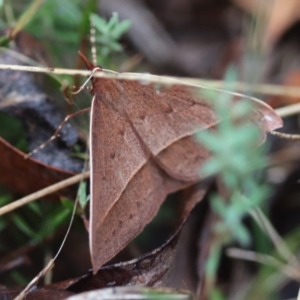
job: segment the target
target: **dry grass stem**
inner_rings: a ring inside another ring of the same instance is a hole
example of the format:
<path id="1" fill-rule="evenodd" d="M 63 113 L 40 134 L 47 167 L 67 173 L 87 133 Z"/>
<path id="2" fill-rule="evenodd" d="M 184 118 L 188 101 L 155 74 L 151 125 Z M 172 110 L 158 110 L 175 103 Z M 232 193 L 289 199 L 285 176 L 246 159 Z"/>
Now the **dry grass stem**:
<path id="1" fill-rule="evenodd" d="M 27 196 L 15 201 L 0 208 L 0 216 L 16 209 L 24 205 L 39 199 L 64 188 L 77 183 L 81 181 L 82 180 L 89 178 L 91 172 L 87 171 L 82 173 L 81 173 L 64 180 L 45 188 Z"/>

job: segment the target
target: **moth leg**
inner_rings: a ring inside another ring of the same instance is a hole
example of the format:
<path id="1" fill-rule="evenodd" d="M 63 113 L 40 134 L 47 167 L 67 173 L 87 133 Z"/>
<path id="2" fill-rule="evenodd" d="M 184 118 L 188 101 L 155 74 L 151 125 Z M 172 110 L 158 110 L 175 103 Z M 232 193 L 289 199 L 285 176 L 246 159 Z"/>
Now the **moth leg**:
<path id="1" fill-rule="evenodd" d="M 86 108 L 71 114 L 67 115 L 63 121 L 60 124 L 54 133 L 48 140 L 43 143 L 38 147 L 24 156 L 25 159 L 29 159 L 28 158 L 42 149 L 48 144 L 54 140 L 58 137 L 59 137 L 59 133 L 63 126 L 72 118 L 76 116 L 80 115 L 89 111 L 90 109 L 91 108 Z"/>

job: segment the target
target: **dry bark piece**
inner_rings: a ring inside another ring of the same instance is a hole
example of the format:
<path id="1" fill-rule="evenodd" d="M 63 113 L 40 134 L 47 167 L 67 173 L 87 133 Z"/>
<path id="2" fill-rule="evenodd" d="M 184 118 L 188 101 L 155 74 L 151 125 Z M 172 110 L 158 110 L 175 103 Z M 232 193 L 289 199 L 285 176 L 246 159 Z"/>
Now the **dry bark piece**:
<path id="1" fill-rule="evenodd" d="M 213 109 L 204 99 L 196 97 L 197 88 L 180 85 L 175 85 L 165 90 L 157 90 L 153 84 L 143 85 L 135 81 L 117 80 L 101 78 L 92 78 L 94 96 L 91 109 L 90 148 L 91 171 L 90 248 L 94 273 L 105 263 L 129 243 L 153 218 L 167 195 L 191 185 L 200 180 L 198 172 L 202 163 L 209 157 L 209 153 L 200 145 L 193 140 L 193 135 L 198 131 L 214 127 L 220 121 Z M 272 130 L 282 125 L 282 121 L 269 106 L 259 101 L 254 101 L 253 117 L 265 137 L 265 131 Z M 88 69 L 96 71 L 96 68 L 83 54 L 79 53 Z"/>

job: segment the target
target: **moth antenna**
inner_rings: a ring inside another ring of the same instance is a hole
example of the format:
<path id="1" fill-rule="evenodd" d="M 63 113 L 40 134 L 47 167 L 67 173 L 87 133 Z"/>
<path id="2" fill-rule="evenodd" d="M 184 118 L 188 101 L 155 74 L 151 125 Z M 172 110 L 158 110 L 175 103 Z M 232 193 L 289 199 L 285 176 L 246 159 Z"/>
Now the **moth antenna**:
<path id="1" fill-rule="evenodd" d="M 97 58 L 96 41 L 96 31 L 94 23 L 92 19 L 92 15 L 90 15 L 90 35 L 91 51 L 92 61 L 95 67 L 97 64 Z"/>
<path id="2" fill-rule="evenodd" d="M 71 114 L 67 115 L 63 121 L 60 124 L 52 136 L 46 141 L 32 151 L 25 155 L 24 158 L 27 159 L 42 149 L 47 145 L 58 137 L 59 137 L 59 133 L 63 126 L 72 118 L 81 114 L 88 112 L 90 109 L 91 108 L 86 108 Z"/>
<path id="3" fill-rule="evenodd" d="M 270 131 L 269 133 L 275 136 L 279 137 L 283 139 L 298 140 L 300 140 L 300 135 L 295 134 L 291 134 L 283 133 L 275 131 Z"/>

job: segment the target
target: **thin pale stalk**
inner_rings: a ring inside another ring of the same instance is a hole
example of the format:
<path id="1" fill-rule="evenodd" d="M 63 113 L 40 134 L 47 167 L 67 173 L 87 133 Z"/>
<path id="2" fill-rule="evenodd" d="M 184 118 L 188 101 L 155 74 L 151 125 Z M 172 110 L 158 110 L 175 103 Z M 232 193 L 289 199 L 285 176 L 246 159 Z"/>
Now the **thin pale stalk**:
<path id="1" fill-rule="evenodd" d="M 77 183 L 81 181 L 82 180 L 89 178 L 91 172 L 87 171 L 82 173 L 81 173 L 64 180 L 45 188 L 27 196 L 15 201 L 0 208 L 0 216 L 3 215 L 20 207 L 34 201 L 46 196 L 64 188 Z"/>

